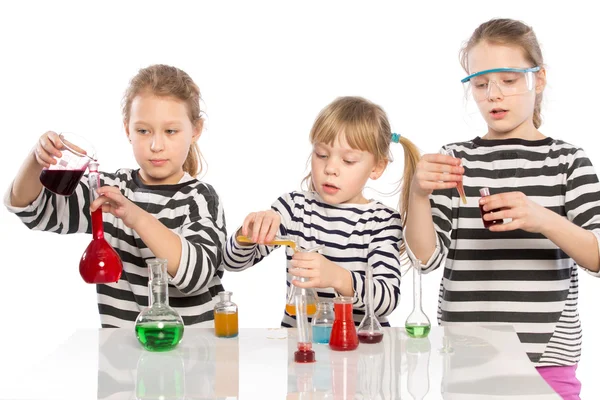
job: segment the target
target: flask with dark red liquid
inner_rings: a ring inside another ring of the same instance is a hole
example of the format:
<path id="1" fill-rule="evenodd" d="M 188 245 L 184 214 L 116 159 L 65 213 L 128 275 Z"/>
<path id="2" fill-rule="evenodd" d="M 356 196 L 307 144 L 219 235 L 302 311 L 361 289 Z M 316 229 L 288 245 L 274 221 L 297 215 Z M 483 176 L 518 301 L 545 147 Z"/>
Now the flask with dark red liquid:
<path id="1" fill-rule="evenodd" d="M 479 204 L 479 206 L 483 223 L 485 228 L 488 228 L 493 225 L 497 224 L 501 224 L 503 223 L 503 219 L 487 220 L 483 219 L 483 216 L 488 213 L 500 211 L 499 209 L 495 209 L 490 211 L 484 211 L 483 206 L 484 205 Z M 490 195 L 490 190 L 486 187 L 479 189 L 481 197 L 485 197 Z"/>
<path id="2" fill-rule="evenodd" d="M 122 271 L 122 262 L 119 256 L 116 252 L 104 238 L 102 210 L 103 209 L 99 208 L 91 213 L 92 227 L 92 240 L 82 255 L 79 266 L 79 270 L 82 277 L 85 282 L 95 284 L 117 282 L 120 278 Z M 100 185 L 100 180 L 98 170 L 98 163 L 94 161 L 89 163 L 89 175 L 88 175 L 90 195 L 90 202 L 93 202 L 97 197 L 97 190 Z"/>
<path id="3" fill-rule="evenodd" d="M 365 291 L 366 297 L 365 301 L 366 308 L 365 315 L 358 328 L 358 340 L 362 343 L 372 344 L 381 342 L 383 338 L 383 330 L 381 325 L 377 319 L 374 312 L 374 295 L 373 274 L 371 266 L 367 266 L 365 285 L 366 285 Z"/>

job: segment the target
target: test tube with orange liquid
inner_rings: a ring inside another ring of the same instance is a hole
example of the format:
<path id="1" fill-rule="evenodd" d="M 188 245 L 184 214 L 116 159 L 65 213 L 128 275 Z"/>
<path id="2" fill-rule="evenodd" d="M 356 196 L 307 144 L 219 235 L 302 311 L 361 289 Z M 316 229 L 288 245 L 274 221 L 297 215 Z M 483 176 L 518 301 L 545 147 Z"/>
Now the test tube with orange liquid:
<path id="1" fill-rule="evenodd" d="M 461 199 L 462 203 L 466 205 L 467 204 L 467 200 L 462 180 L 458 182 L 457 183 L 457 190 Z M 453 150 L 449 149 L 442 149 L 442 154 L 448 155 L 454 158 L 457 158 L 454 153 Z"/>

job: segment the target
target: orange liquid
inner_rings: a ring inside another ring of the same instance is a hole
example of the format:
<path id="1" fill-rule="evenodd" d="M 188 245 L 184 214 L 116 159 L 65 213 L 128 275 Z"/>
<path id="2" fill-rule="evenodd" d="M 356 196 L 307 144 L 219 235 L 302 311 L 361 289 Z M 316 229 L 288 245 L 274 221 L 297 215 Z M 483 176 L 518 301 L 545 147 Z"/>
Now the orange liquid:
<path id="1" fill-rule="evenodd" d="M 215 334 L 218 337 L 234 337 L 238 335 L 238 314 L 236 313 L 227 312 L 225 313 L 220 312 L 214 314 Z"/>
<path id="2" fill-rule="evenodd" d="M 462 181 L 461 182 L 457 182 L 457 189 L 463 204 L 467 204 L 467 200 L 464 189 Z"/>
<path id="3" fill-rule="evenodd" d="M 276 239 L 270 242 L 266 242 L 265 244 L 271 246 L 278 245 L 287 246 L 291 248 L 294 252 L 297 251 L 296 244 L 295 242 L 291 240 L 286 240 Z M 236 240 L 240 243 L 245 243 L 252 244 L 254 243 L 249 237 L 242 235 L 236 237 Z"/>
<path id="4" fill-rule="evenodd" d="M 310 316 L 314 315 L 316 312 L 316 308 L 317 308 L 316 304 L 307 304 L 306 308 L 307 310 L 307 315 Z M 296 315 L 296 306 L 291 304 L 286 304 L 286 312 L 290 315 Z"/>

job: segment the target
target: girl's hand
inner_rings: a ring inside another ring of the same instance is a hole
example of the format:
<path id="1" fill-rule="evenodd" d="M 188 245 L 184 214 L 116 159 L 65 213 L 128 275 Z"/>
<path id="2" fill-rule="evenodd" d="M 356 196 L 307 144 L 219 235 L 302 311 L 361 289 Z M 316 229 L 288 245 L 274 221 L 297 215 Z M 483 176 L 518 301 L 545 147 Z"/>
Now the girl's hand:
<path id="1" fill-rule="evenodd" d="M 63 148 L 61 141 L 58 134 L 52 131 L 48 131 L 40 137 L 33 151 L 36 162 L 41 166 L 46 168 L 57 163 L 56 157 L 60 158 L 62 154 L 60 150 Z"/>
<path id="2" fill-rule="evenodd" d="M 544 229 L 544 222 L 549 221 L 548 214 L 549 210 L 529 199 L 526 195 L 521 192 L 510 192 L 487 196 L 480 199 L 480 203 L 483 207 L 484 212 L 495 210 L 484 215 L 483 220 L 490 221 L 500 219 L 512 219 L 512 221 L 502 224 L 495 224 L 489 227 L 490 231 L 498 232 L 509 231 L 520 229 L 534 233 L 541 233 Z"/>
<path id="3" fill-rule="evenodd" d="M 453 188 L 457 186 L 457 182 L 462 181 L 462 176 L 464 173 L 464 169 L 460 164 L 460 159 L 441 154 L 425 154 L 417 164 L 415 172 L 411 185 L 410 192 L 421 197 L 427 197 L 435 190 Z"/>
<path id="4" fill-rule="evenodd" d="M 277 233 L 278 233 L 281 222 L 281 215 L 272 210 L 265 211 L 250 213 L 245 219 L 242 226 L 242 234 L 250 238 L 255 243 L 264 244 L 273 241 Z"/>
<path id="5" fill-rule="evenodd" d="M 103 212 L 111 214 L 121 219 L 126 226 L 133 229 L 134 221 L 140 220 L 140 214 L 144 211 L 124 196 L 117 187 L 103 186 L 98 189 L 99 197 L 91 203 L 90 208 L 91 212 L 92 212 L 101 207 Z"/>
<path id="6" fill-rule="evenodd" d="M 307 282 L 301 282 L 296 279 L 291 282 L 296 286 L 302 288 L 326 288 L 331 287 L 338 290 L 344 278 L 344 274 L 349 274 L 348 271 L 332 262 L 322 255 L 318 253 L 297 252 L 292 256 L 291 265 L 293 268 L 289 269 L 289 273 L 294 276 L 310 278 Z"/>

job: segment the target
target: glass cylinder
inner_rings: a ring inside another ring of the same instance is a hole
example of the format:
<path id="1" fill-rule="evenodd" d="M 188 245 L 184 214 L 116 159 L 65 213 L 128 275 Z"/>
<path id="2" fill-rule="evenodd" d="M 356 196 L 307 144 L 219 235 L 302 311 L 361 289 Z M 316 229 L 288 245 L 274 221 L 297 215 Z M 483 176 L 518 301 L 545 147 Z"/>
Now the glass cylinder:
<path id="1" fill-rule="evenodd" d="M 220 301 L 214 306 L 214 324 L 215 334 L 217 337 L 230 338 L 238 336 L 238 308 L 236 304 L 231 301 L 232 292 L 228 291 L 219 291 Z"/>
<path id="2" fill-rule="evenodd" d="M 322 301 L 317 304 L 317 310 L 312 320 L 313 343 L 328 344 L 330 339 L 333 323 L 335 318 L 334 311 L 334 305 L 332 301 Z"/>
<path id="3" fill-rule="evenodd" d="M 168 286 L 167 259 L 156 259 L 147 260 L 149 276 L 149 300 L 150 306 L 142 311 L 136 319 L 135 329 L 138 340 L 146 350 L 153 351 L 166 351 L 175 348 L 180 342 L 183 336 L 184 326 L 182 318 L 174 309 L 169 306 L 168 297 Z"/>
<path id="4" fill-rule="evenodd" d="M 484 211 L 483 206 L 482 204 L 479 204 L 480 211 L 483 224 L 485 228 L 488 228 L 493 225 L 497 224 L 501 224 L 504 222 L 503 219 L 497 219 L 488 221 L 488 220 L 483 219 L 484 215 L 493 212 L 501 211 L 498 209 L 496 209 L 488 211 Z M 479 190 L 480 194 L 482 198 L 485 197 L 490 196 L 490 192 L 489 188 L 485 187 Z"/>

